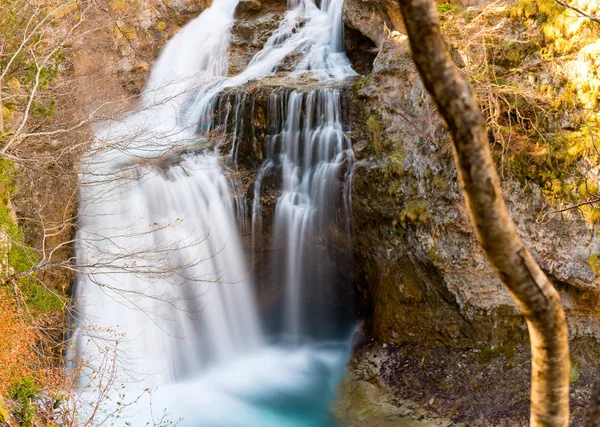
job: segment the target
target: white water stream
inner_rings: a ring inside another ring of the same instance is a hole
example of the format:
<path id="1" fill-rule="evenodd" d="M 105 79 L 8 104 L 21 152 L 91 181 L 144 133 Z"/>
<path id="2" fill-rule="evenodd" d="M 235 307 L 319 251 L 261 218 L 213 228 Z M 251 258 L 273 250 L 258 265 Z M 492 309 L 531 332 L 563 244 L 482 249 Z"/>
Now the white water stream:
<path id="1" fill-rule="evenodd" d="M 289 79 L 308 72 L 324 83 L 338 81 L 355 74 L 342 50 L 341 0 L 323 0 L 319 8 L 311 0 L 289 1 L 287 14 L 262 49 L 240 75 L 227 77 L 227 53 L 237 0 L 214 0 L 213 5 L 189 23 L 167 44 L 153 68 L 138 110 L 121 120 L 108 123 L 97 132 L 97 149 L 81 161 L 80 228 L 76 250 L 80 272 L 75 289 L 78 312 L 71 356 L 80 371 L 81 400 L 93 404 L 81 407 L 82 420 L 95 414 L 97 425 L 106 417 L 111 425 L 151 425 L 166 412 L 173 421 L 183 416 L 182 426 L 327 426 L 332 422 L 327 410 L 347 356 L 348 341 L 312 341 L 305 331 L 306 308 L 299 300 L 307 282 L 321 283 L 332 279 L 333 271 L 310 273 L 309 260 L 323 255 L 309 244 L 309 236 L 323 232 L 341 210 L 349 215 L 349 184 L 352 168 L 352 150 L 342 126 L 340 93 L 335 89 L 287 93 L 283 102 L 287 116 L 271 139 L 274 145 L 257 178 L 252 216 L 252 234 L 261 232 L 260 198 L 261 180 L 270 169 L 280 171 L 283 186 L 274 217 L 274 245 L 284 249 L 273 261 L 285 295 L 282 322 L 286 333 L 294 337 L 292 346 L 275 343 L 265 332 L 254 292 L 251 262 L 245 257 L 236 223 L 240 202 L 234 203 L 217 150 L 181 154 L 181 150 L 206 144 L 205 132 L 211 130 L 217 98 L 222 91 L 268 76 L 292 53 L 302 57 Z M 94 411 L 99 394 L 109 396 Z M 228 159 L 235 165 L 237 153 L 232 152 Z"/>

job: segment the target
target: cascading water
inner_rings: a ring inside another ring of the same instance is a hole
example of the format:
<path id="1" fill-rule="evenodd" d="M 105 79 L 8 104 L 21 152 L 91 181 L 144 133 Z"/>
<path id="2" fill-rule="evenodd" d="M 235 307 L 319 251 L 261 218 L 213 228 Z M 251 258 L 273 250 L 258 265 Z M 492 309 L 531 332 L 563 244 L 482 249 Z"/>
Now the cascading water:
<path id="1" fill-rule="evenodd" d="M 339 89 L 274 90 L 269 101 L 270 130 L 266 138 L 269 149 L 254 184 L 251 218 L 252 249 L 264 229 L 261 202 L 263 178 L 277 174 L 282 184 L 273 219 L 273 278 L 283 290 L 279 333 L 269 334 L 254 294 L 252 260 L 245 257 L 241 241 L 247 209 L 241 183 L 226 179 L 224 170 L 236 168 L 243 135 L 242 122 L 248 95 L 237 95 L 223 104 L 223 92 L 270 75 L 292 54 L 299 58 L 293 71 L 283 78 L 290 82 L 308 73 L 322 86 L 355 75 L 342 50 L 341 0 L 322 1 L 319 8 L 312 0 L 290 1 L 283 20 L 243 73 L 227 78 L 227 51 L 237 0 L 214 0 L 213 5 L 183 28 L 167 45 L 153 69 L 138 110 L 120 121 L 110 122 L 97 132 L 98 147 L 81 162 L 80 228 L 76 250 L 80 271 L 75 290 L 78 310 L 71 357 L 80 368 L 81 397 L 96 403 L 99 392 L 110 394 L 124 386 L 126 397 L 137 404 L 120 410 L 113 395 L 99 410 L 83 411 L 82 418 L 96 412 L 114 416 L 116 410 L 131 425 L 144 425 L 165 408 L 176 419 L 183 416 L 185 426 L 326 426 L 332 422 L 326 409 L 342 373 L 348 347 L 347 340 L 315 340 L 308 323 L 334 321 L 323 304 L 305 303 L 305 294 L 320 302 L 336 300 L 323 294 L 336 287 L 336 252 L 328 236 L 333 228 L 347 234 L 350 212 L 349 187 L 354 158 L 345 130 L 343 100 Z M 136 398 L 147 387 L 158 387 L 150 400 Z M 222 161 L 218 152 L 228 142 L 232 146 Z M 225 133 L 219 137 L 218 126 L 225 124 Z"/>
<path id="2" fill-rule="evenodd" d="M 323 89 L 304 93 L 296 91 L 276 91 L 271 94 L 269 107 L 274 126 L 268 138 L 269 153 L 260 173 L 264 173 L 278 166 L 282 184 L 282 191 L 275 208 L 274 227 L 274 277 L 286 286 L 283 322 L 285 331 L 293 342 L 299 342 L 315 320 L 324 325 L 332 319 L 328 317 L 329 310 L 322 306 L 304 304 L 303 294 L 311 295 L 314 299 L 322 301 L 327 299 L 324 293 L 329 289 L 336 289 L 335 283 L 337 278 L 336 266 L 330 253 L 335 250 L 330 241 L 330 226 L 349 233 L 350 203 L 349 185 L 353 166 L 353 154 L 350 141 L 344 131 L 342 116 L 343 112 L 341 93 L 335 89 Z M 253 224 L 261 221 L 259 207 L 261 190 L 254 198 Z"/>

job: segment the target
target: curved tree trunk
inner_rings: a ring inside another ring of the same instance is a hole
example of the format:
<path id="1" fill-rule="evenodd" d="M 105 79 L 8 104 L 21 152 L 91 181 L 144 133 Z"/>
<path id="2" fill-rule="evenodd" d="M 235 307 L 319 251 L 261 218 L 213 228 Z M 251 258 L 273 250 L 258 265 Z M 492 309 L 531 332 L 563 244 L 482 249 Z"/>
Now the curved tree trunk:
<path id="1" fill-rule="evenodd" d="M 448 52 L 441 33 L 435 0 L 399 0 L 415 63 L 423 80 L 450 132 L 453 141 L 455 161 L 469 212 L 480 242 L 488 259 L 503 283 L 507 286 L 525 318 L 529 329 L 532 357 L 531 426 L 567 426 L 569 418 L 569 378 L 570 364 L 566 321 L 559 295 L 535 261 L 518 235 L 514 224 L 510 218 L 502 195 L 499 178 L 494 166 L 488 141 L 484 117 L 479 109 L 475 94 L 455 66 Z"/>

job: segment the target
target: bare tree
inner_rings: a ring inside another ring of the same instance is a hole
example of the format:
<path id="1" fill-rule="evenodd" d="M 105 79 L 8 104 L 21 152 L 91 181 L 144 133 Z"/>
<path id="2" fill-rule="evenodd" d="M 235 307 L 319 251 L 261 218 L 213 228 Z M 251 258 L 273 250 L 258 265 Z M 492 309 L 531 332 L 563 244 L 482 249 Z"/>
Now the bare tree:
<path id="1" fill-rule="evenodd" d="M 72 56 L 91 40 L 102 45 L 113 27 L 120 28 L 119 20 L 110 11 L 109 2 L 93 0 L 47 1 L 18 0 L 0 3 L 0 17 L 5 25 L 4 31 L 12 36 L 0 40 L 0 107 L 6 120 L 0 121 L 0 158 L 6 159 L 17 172 L 13 174 L 19 185 L 19 189 L 7 199 L 8 204 L 15 197 L 23 205 L 18 220 L 26 225 L 35 237 L 27 239 L 37 256 L 28 268 L 0 275 L 0 283 L 14 284 L 23 278 L 61 270 L 70 276 L 87 268 L 103 266 L 133 273 L 151 274 L 131 265 L 118 267 L 116 261 L 126 256 L 148 259 L 164 257 L 166 251 L 175 249 L 174 242 L 164 243 L 162 249 L 129 254 L 116 249 L 101 262 L 76 262 L 71 250 L 78 241 L 76 235 L 78 211 L 79 169 L 84 155 L 89 168 L 95 161 L 102 162 L 103 152 L 127 152 L 132 145 L 143 146 L 149 156 L 136 158 L 116 172 L 110 169 L 104 176 L 94 176 L 95 185 L 102 181 L 113 183 L 111 189 L 125 187 L 140 177 L 140 169 L 156 167 L 173 162 L 173 158 L 181 155 L 180 151 L 193 149 L 198 140 L 183 141 L 178 133 L 181 129 L 156 135 L 150 123 L 118 138 L 100 139 L 92 129 L 110 122 L 119 122 L 126 118 L 122 106 L 135 104 L 136 95 L 94 103 L 92 107 L 84 109 L 74 101 L 77 91 L 90 90 L 79 85 L 82 76 L 72 76 Z M 130 113 L 139 113 L 141 109 L 152 109 L 156 105 L 146 105 Z M 14 240 L 9 243 L 15 246 L 25 246 L 26 242 Z M 156 232 L 170 225 L 161 224 L 150 231 Z M 201 235 L 194 244 L 200 245 L 205 238 Z M 176 145 L 168 146 L 171 139 L 177 139 Z M 94 204 L 94 200 L 85 200 L 86 205 Z M 128 231 L 123 229 L 122 236 L 128 236 Z M 171 273 L 154 271 L 155 275 Z M 164 84 L 178 84 L 175 80 Z M 96 236 L 96 245 L 102 236 Z M 162 97 L 161 103 L 170 101 Z M 99 199 L 107 194 L 97 194 Z M 79 212 L 87 207 L 80 206 Z"/>
<path id="2" fill-rule="evenodd" d="M 470 216 L 485 254 L 501 280 L 508 288 L 524 316 L 528 326 L 530 336 L 532 359 L 531 415 L 530 422 L 532 426 L 567 426 L 569 421 L 569 380 L 570 362 L 566 319 L 558 293 L 532 257 L 519 236 L 504 202 L 499 178 L 491 155 L 484 118 L 479 109 L 477 100 L 472 89 L 462 76 L 452 60 L 442 35 L 435 0 L 399 0 L 414 59 L 423 80 L 450 132 L 453 142 L 455 160 Z"/>
<path id="3" fill-rule="evenodd" d="M 90 281 L 126 304 L 135 305 L 141 297 L 163 303 L 194 317 L 201 306 L 195 299 L 202 291 L 193 290 L 173 297 L 167 292 L 160 295 L 128 290 L 123 277 L 140 276 L 149 281 L 160 280 L 174 287 L 189 284 L 224 282 L 223 271 L 208 272 L 193 268 L 220 252 L 217 246 L 211 254 L 196 249 L 205 246 L 208 230 L 200 230 L 184 242 L 164 237 L 164 230 L 177 225 L 173 223 L 154 224 L 141 232 L 125 226 L 81 237 L 78 221 L 88 206 L 150 176 L 159 174 L 181 156 L 179 145 L 190 151 L 198 141 L 195 134 L 185 142 L 178 134 L 170 135 L 167 131 L 157 137 L 151 122 L 117 138 L 101 139 L 93 130 L 111 121 L 116 123 L 127 118 L 122 112 L 136 102 L 136 94 L 129 94 L 106 101 L 101 100 L 82 107 L 77 101 L 77 91 L 87 91 L 88 75 L 75 75 L 73 68 L 73 57 L 82 51 L 89 40 L 97 37 L 97 47 L 112 43 L 112 30 L 120 25 L 110 12 L 110 2 L 105 0 L 0 1 L 0 20 L 3 24 L 3 37 L 0 42 L 0 176 L 1 207 L 7 209 L 11 229 L 19 229 L 19 233 L 7 234 L 0 228 L 0 292 L 8 288 L 23 319 L 31 319 L 35 313 L 28 300 L 26 287 L 36 286 L 58 299 L 63 308 L 53 322 L 35 325 L 37 336 L 31 340 L 40 359 L 35 363 L 59 368 L 63 361 L 62 350 L 67 344 L 64 333 L 71 315 L 76 315 L 76 305 L 71 305 L 65 293 L 74 277 L 85 275 Z M 116 171 L 101 167 L 106 151 L 127 152 L 132 145 L 143 146 L 149 156 L 136 158 Z M 82 165 L 98 166 L 90 184 L 108 183 L 107 190 L 81 201 L 79 191 Z M 131 250 L 117 244 L 120 239 L 142 240 L 150 233 L 155 244 Z M 86 245 L 102 257 L 85 259 L 73 251 L 75 245 Z M 24 261 L 17 267 L 9 266 L 10 252 L 19 251 Z M 101 374 L 110 377 L 113 364 L 100 363 Z M 147 317 L 154 322 L 162 320 L 148 310 Z M 146 104 L 131 114 L 156 107 Z M 63 375 L 65 389 L 73 384 Z M 72 425 L 77 425 L 76 414 L 71 414 Z M 108 341 L 93 344 L 104 347 Z M 106 284 L 105 277 L 115 279 Z M 109 382 L 103 387 L 115 385 Z M 161 103 L 169 101 L 163 97 Z"/>

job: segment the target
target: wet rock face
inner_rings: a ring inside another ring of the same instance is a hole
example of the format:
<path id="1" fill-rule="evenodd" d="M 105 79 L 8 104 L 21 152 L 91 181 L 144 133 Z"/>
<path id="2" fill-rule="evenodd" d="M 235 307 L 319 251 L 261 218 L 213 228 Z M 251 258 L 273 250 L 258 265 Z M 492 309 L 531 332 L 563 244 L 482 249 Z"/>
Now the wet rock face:
<path id="1" fill-rule="evenodd" d="M 232 30 L 231 42 L 229 52 L 229 75 L 236 75 L 243 71 L 256 53 L 260 51 L 273 31 L 276 29 L 286 10 L 287 4 L 285 0 L 243 0 L 238 3 L 236 10 L 236 21 Z"/>
<path id="2" fill-rule="evenodd" d="M 435 253 L 423 245 L 441 233 L 436 229 L 434 216 L 440 211 L 452 215 L 450 219 L 460 228 L 454 232 L 455 237 L 462 238 L 468 233 L 468 219 L 454 208 L 460 201 L 457 191 L 456 179 L 451 169 L 450 153 L 443 149 L 443 141 L 434 140 L 429 134 L 443 136 L 443 130 L 434 115 L 418 76 L 412 65 L 407 45 L 389 40 L 383 43 L 373 66 L 373 72 L 359 80 L 354 86 L 353 143 L 358 162 L 354 180 L 354 246 L 358 280 L 364 284 L 362 300 L 369 333 L 377 339 L 386 342 L 425 342 L 431 346 L 441 343 L 459 345 L 467 338 L 474 340 L 476 333 L 461 311 L 460 302 L 449 288 L 444 274 L 438 270 L 431 258 Z M 467 239 L 467 247 L 473 245 Z"/>
<path id="3" fill-rule="evenodd" d="M 368 38 L 379 48 L 383 45 L 388 38 L 393 30 L 397 30 L 402 31 L 404 27 L 398 3 L 392 0 L 344 0 L 343 16 L 346 27 L 360 32 L 363 36 Z"/>

